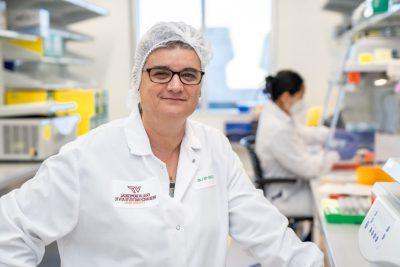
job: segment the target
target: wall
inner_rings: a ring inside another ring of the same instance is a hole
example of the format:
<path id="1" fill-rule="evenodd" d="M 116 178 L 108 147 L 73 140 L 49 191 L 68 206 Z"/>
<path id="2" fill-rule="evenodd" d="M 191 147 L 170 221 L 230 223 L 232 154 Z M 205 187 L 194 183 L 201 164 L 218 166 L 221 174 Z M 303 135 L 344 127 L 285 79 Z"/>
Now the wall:
<path id="1" fill-rule="evenodd" d="M 325 0 L 274 0 L 275 9 L 274 16 L 274 33 L 273 56 L 276 62 L 274 69 L 291 68 L 299 71 L 305 79 L 307 87 L 306 102 L 308 106 L 322 105 L 331 72 L 336 62 L 334 59 L 337 55 L 338 48 L 332 36 L 334 27 L 341 22 L 341 15 L 321 10 Z M 129 2 L 136 3 L 132 0 L 120 0 L 116 1 L 100 0 L 90 0 L 90 2 L 109 9 L 108 17 L 97 18 L 76 24 L 70 28 L 93 35 L 96 40 L 92 43 L 74 44 L 68 45 L 77 52 L 95 59 L 95 64 L 82 69 L 82 73 L 95 79 L 102 88 L 107 88 L 110 93 L 110 119 L 126 116 L 129 112 L 125 105 L 127 93 L 129 87 L 130 63 L 132 58 L 133 44 L 130 27 L 136 23 L 129 16 Z"/>
<path id="2" fill-rule="evenodd" d="M 285 68 L 290 68 L 298 71 L 305 79 L 307 91 L 305 98 L 307 106 L 322 105 L 328 85 L 328 82 L 331 77 L 331 73 L 335 65 L 338 50 L 338 46 L 333 37 L 334 27 L 342 21 L 342 16 L 336 13 L 325 11 L 321 9 L 327 0 L 275 0 L 274 36 L 274 43 L 275 71 Z"/>
<path id="3" fill-rule="evenodd" d="M 129 27 L 130 23 L 129 14 L 129 0 L 107 1 L 109 0 L 90 0 L 89 2 L 105 8 L 109 10 L 109 15 L 105 17 L 101 17 L 82 22 L 72 25 L 71 29 L 89 34 L 94 37 L 94 41 L 87 43 L 72 43 L 67 46 L 75 52 L 89 57 L 94 59 L 94 64 L 80 69 L 81 73 L 96 80 L 100 87 L 109 90 L 110 119 L 122 117 L 130 113 L 126 107 L 126 101 L 127 91 L 129 87 L 131 48 L 132 48 Z"/>
<path id="4" fill-rule="evenodd" d="M 305 78 L 307 90 L 305 98 L 307 106 L 322 105 L 324 100 L 329 81 L 332 76 L 333 70 L 337 68 L 339 47 L 333 36 L 335 26 L 341 23 L 343 19 L 341 15 L 336 13 L 325 11 L 322 8 L 327 0 L 273 0 L 273 33 L 272 56 L 275 63 L 274 68 L 275 71 L 285 68 L 290 68 L 298 71 Z M 192 118 L 206 123 L 218 129 L 223 130 L 225 121 L 243 120 L 248 121 L 251 116 L 238 116 L 226 114 L 212 114 L 199 112 L 194 114 Z M 330 107 L 329 111 L 331 111 L 336 98 L 336 94 L 333 94 L 330 103 Z"/>

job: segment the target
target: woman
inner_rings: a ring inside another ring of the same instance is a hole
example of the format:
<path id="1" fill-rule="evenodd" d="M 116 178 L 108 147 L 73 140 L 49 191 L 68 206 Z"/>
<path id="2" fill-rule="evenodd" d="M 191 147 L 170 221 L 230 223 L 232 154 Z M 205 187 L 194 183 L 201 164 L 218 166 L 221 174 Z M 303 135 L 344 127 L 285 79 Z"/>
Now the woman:
<path id="1" fill-rule="evenodd" d="M 288 216 L 312 216 L 312 198 L 307 181 L 329 171 L 334 163 L 339 160 L 338 152 L 321 150 L 315 151 L 315 146 L 324 144 L 328 136 L 329 130 L 324 127 L 313 128 L 304 126 L 296 121 L 295 116 L 302 111 L 305 88 L 303 80 L 298 73 L 288 70 L 277 72 L 275 77 L 269 75 L 266 79 L 266 87 L 264 91 L 269 97 L 260 116 L 256 137 L 256 152 L 260 160 L 261 165 L 265 177 L 299 178 L 296 184 L 276 184 L 268 186 L 266 195 L 281 212 Z"/>
<path id="2" fill-rule="evenodd" d="M 115 121 L 100 127 L 64 147 L 59 154 L 46 160 L 34 178 L 18 189 L 3 197 L 0 202 L 0 263 L 19 266 L 35 266 L 42 258 L 44 245 L 57 240 L 63 266 L 225 266 L 228 234 L 254 255 L 269 266 L 322 266 L 322 254 L 314 244 L 301 242 L 287 226 L 289 222 L 252 185 L 226 138 L 214 129 L 187 119 L 196 109 L 201 91 L 201 81 L 211 53 L 209 44 L 202 33 L 183 23 L 159 23 L 152 27 L 143 37 L 138 45 L 133 71 L 132 92 L 134 96 L 134 109 L 129 118 Z"/>

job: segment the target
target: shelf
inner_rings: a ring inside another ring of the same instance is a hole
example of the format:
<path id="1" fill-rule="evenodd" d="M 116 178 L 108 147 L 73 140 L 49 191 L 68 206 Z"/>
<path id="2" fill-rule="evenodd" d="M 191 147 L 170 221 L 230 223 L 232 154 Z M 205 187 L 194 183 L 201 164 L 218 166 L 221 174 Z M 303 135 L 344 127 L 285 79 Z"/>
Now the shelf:
<path id="1" fill-rule="evenodd" d="M 45 83 L 38 81 L 35 83 L 10 82 L 9 82 L 6 81 L 5 86 L 6 89 L 19 90 L 49 90 L 53 91 L 69 89 L 83 89 L 94 88 L 95 86 L 88 83 L 71 82 L 69 83 Z"/>
<path id="2" fill-rule="evenodd" d="M 63 73 L 63 77 L 55 76 L 47 76 L 41 77 L 40 75 L 34 76 L 28 76 L 27 74 L 18 72 L 13 72 L 6 70 L 4 73 L 5 88 L 15 90 L 59 90 L 72 89 L 93 88 L 97 87 L 95 83 L 83 80 L 82 77 L 78 77 L 70 73 Z"/>
<path id="3" fill-rule="evenodd" d="M 6 81 L 5 87 L 6 89 L 19 90 L 49 90 L 53 91 L 69 89 L 79 89 L 94 88 L 95 86 L 88 84 L 76 83 L 78 82 L 70 83 L 48 83 L 50 84 L 42 83 L 34 83 L 30 84 L 22 83 L 7 83 Z"/>
<path id="4" fill-rule="evenodd" d="M 23 34 L 15 31 L 5 30 L 1 30 L 0 28 L 0 40 L 1 38 L 18 40 L 29 41 L 36 41 L 38 37 L 33 35 Z"/>
<path id="5" fill-rule="evenodd" d="M 49 114 L 53 114 L 59 111 L 65 111 L 73 109 L 77 106 L 74 102 L 66 103 L 46 102 L 44 103 L 21 104 L 15 105 L 4 105 L 0 106 L 0 117 L 7 117 L 30 116 L 36 116 L 41 115 L 48 116 Z"/>
<path id="6" fill-rule="evenodd" d="M 400 4 L 395 4 L 397 5 L 392 6 L 390 11 L 380 14 L 374 15 L 367 19 L 353 26 L 352 29 L 342 34 L 342 38 L 352 38 L 356 34 L 362 31 L 378 29 L 391 26 L 400 26 Z"/>
<path id="7" fill-rule="evenodd" d="M 353 11 L 357 6 L 363 2 L 363 0 L 329 0 L 323 7 L 324 10 L 342 13 L 347 15 L 351 15 Z"/>
<path id="8" fill-rule="evenodd" d="M 51 25 L 66 25 L 97 17 L 106 15 L 108 14 L 107 9 L 98 6 L 82 0 L 17 0 L 19 1 L 11 0 L 6 0 L 8 8 L 42 8 L 48 10 L 50 14 Z"/>
<path id="9" fill-rule="evenodd" d="M 344 69 L 345 72 L 362 72 L 367 73 L 386 72 L 387 70 L 387 65 L 385 64 L 370 64 L 366 65 L 346 65 Z"/>
<path id="10" fill-rule="evenodd" d="M 33 59 L 33 60 L 26 59 L 28 60 L 21 59 L 17 59 L 17 61 L 30 62 L 34 62 L 51 64 L 55 64 L 74 65 L 81 65 L 88 64 L 92 62 L 90 59 L 81 57 L 75 57 L 72 55 L 65 55 L 67 56 L 57 58 L 55 57 L 49 57 L 45 56 L 40 58 L 37 60 Z"/>
<path id="11" fill-rule="evenodd" d="M 383 167 L 383 170 L 387 173 L 394 179 L 398 182 L 400 183 L 400 158 L 390 158 Z"/>
<path id="12" fill-rule="evenodd" d="M 39 63 L 52 64 L 73 65 L 82 65 L 91 63 L 91 60 L 86 58 L 68 57 L 69 56 L 56 58 L 57 57 L 52 57 L 42 56 L 44 57 L 39 56 L 30 58 L 16 57 L 10 57 L 7 55 L 5 55 L 4 58 L 7 61 L 12 61 L 24 63 Z"/>
<path id="13" fill-rule="evenodd" d="M 91 41 L 94 39 L 91 36 L 79 33 L 69 30 L 58 28 L 51 28 L 50 31 L 50 33 L 58 35 L 67 40 L 77 41 L 80 42 Z"/>
<path id="14" fill-rule="evenodd" d="M 84 64 L 88 64 L 92 62 L 91 59 L 80 56 L 71 52 L 65 52 L 65 55 L 62 57 L 54 57 L 42 56 L 39 54 L 30 50 L 17 46 L 10 44 L 6 42 L 3 46 L 3 54 L 4 60 L 9 61 L 14 61 L 24 63 L 36 63 L 57 64 L 61 64 L 65 65 L 76 64 L 80 65 Z"/>

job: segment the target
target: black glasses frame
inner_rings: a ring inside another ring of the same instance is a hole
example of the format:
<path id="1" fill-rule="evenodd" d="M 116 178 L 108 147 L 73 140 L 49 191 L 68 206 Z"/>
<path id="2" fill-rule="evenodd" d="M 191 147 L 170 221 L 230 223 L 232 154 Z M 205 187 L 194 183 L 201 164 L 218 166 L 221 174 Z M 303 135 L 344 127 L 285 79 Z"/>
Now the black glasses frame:
<path id="1" fill-rule="evenodd" d="M 179 79 L 183 84 L 188 85 L 196 85 L 200 84 L 205 73 L 204 71 L 196 70 L 194 71 L 200 72 L 201 77 L 198 83 L 192 83 L 188 84 L 188 83 L 183 81 L 180 74 L 183 72 L 184 72 L 188 70 L 184 70 L 177 72 L 173 71 L 167 68 L 163 68 L 156 67 L 152 68 L 148 68 L 144 70 L 148 73 L 148 74 L 151 81 L 155 83 L 161 84 L 165 84 L 170 82 L 176 73 L 178 75 Z M 152 80 L 150 73 L 153 69 L 164 69 L 170 71 L 172 74 L 169 80 L 164 82 L 157 82 Z"/>

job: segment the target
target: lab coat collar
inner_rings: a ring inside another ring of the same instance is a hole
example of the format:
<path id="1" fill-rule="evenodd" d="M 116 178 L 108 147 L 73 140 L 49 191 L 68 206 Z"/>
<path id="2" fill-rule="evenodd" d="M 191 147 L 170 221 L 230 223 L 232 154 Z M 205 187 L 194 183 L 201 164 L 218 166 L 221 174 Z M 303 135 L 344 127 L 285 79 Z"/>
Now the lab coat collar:
<path id="1" fill-rule="evenodd" d="M 267 101 L 265 105 L 265 110 L 268 112 L 273 114 L 279 119 L 283 122 L 287 122 L 285 123 L 292 121 L 292 118 L 279 107 L 279 106 L 269 99 L 267 99 Z"/>
<path id="2" fill-rule="evenodd" d="M 153 154 L 151 148 L 149 139 L 144 127 L 138 108 L 135 108 L 131 113 L 127 120 L 124 128 L 127 141 L 129 149 L 132 154 L 139 155 L 148 155 Z M 201 143 L 197 137 L 192 126 L 192 121 L 186 121 L 185 135 L 182 141 L 182 145 L 186 146 L 191 149 L 196 150 L 201 149 Z"/>
<path id="3" fill-rule="evenodd" d="M 129 149 L 132 154 L 143 156 L 152 154 L 152 152 L 150 144 L 149 139 L 145 130 L 143 124 L 138 108 L 136 106 L 132 111 L 126 122 L 124 129 Z"/>
<path id="4" fill-rule="evenodd" d="M 192 123 L 189 119 L 188 121 L 187 119 L 186 124 L 185 134 L 184 138 L 183 143 L 186 143 L 188 147 L 194 150 L 198 150 L 201 149 L 201 143 L 196 135 L 196 134 L 193 128 L 193 121 Z"/>

